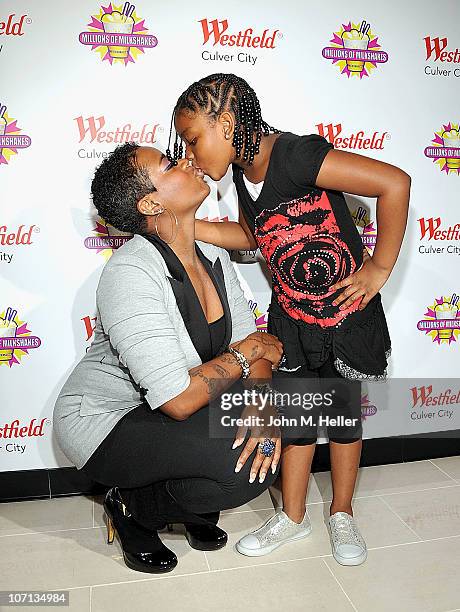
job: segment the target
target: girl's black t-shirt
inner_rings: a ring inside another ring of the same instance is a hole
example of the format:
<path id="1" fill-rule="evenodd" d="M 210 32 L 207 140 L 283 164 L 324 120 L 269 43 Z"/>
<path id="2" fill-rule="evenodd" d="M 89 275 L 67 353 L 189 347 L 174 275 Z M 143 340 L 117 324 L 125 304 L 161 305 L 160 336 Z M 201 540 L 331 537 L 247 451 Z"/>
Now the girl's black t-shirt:
<path id="1" fill-rule="evenodd" d="M 353 312 L 352 320 L 360 317 L 358 309 L 361 297 L 343 311 L 331 303 L 344 289 L 332 292 L 330 286 L 359 270 L 363 261 L 363 244 L 342 192 L 317 188 L 315 184 L 321 165 L 326 155 L 334 147 L 324 138 L 316 134 L 299 136 L 289 132 L 282 132 L 274 143 L 263 186 L 258 198 L 254 202 L 243 181 L 243 169 L 233 164 L 233 179 L 243 213 L 272 274 L 273 298 L 286 314 L 293 319 L 327 328 L 335 328 Z"/>

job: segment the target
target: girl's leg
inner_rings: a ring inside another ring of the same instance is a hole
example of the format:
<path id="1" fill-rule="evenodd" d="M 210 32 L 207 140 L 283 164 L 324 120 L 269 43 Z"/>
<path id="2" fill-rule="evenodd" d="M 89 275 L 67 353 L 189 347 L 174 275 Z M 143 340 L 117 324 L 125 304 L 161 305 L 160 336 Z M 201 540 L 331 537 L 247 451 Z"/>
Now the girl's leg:
<path id="1" fill-rule="evenodd" d="M 315 452 L 316 442 L 304 445 L 297 445 L 291 444 L 285 447 L 282 452 L 281 471 L 281 484 L 283 504 L 283 509 L 292 521 L 300 523 L 304 517 L 306 506 L 306 498 L 311 468 L 312 460 Z"/>
<path id="2" fill-rule="evenodd" d="M 284 511 L 293 522 L 300 523 L 304 517 L 306 508 L 306 499 L 311 470 L 311 466 L 316 447 L 316 427 L 305 432 L 308 437 L 292 441 L 287 439 L 283 444 L 281 467 L 281 486 Z M 304 378 L 317 379 L 319 374 L 308 369 L 305 365 L 291 373 L 279 370 L 274 373 L 274 383 L 281 383 L 283 390 L 289 391 L 289 379 L 295 380 Z M 291 390 L 298 387 L 297 380 Z"/>
<path id="3" fill-rule="evenodd" d="M 360 403 L 354 407 L 349 390 L 345 387 L 342 391 L 338 390 L 338 398 L 342 397 L 340 406 L 331 416 L 342 415 L 347 418 L 357 418 L 357 424 L 353 427 L 346 430 L 340 427 L 328 427 L 333 497 L 330 507 L 330 515 L 339 512 L 346 512 L 353 516 L 352 502 L 360 461 L 362 446 L 362 438 L 361 410 Z M 334 366 L 332 353 L 327 362 L 319 368 L 319 374 L 322 379 L 343 379 Z"/>
<path id="4" fill-rule="evenodd" d="M 352 506 L 352 502 L 360 461 L 362 445 L 361 439 L 351 443 L 339 443 L 330 441 L 330 450 L 331 470 L 333 493 L 333 499 L 330 508 L 330 516 L 338 511 L 345 512 L 353 515 Z"/>
<path id="5" fill-rule="evenodd" d="M 306 507 L 306 498 L 312 460 L 316 445 L 316 424 L 305 428 L 302 432 L 306 437 L 300 439 L 289 434 L 289 428 L 282 429 L 282 441 L 281 482 L 283 505 L 283 510 L 278 511 L 260 527 L 242 537 L 236 544 L 236 549 L 241 553 L 248 556 L 260 556 L 268 554 L 285 543 L 295 541 L 306 537 L 310 534 L 312 529 Z M 317 374 L 303 367 L 293 372 L 279 370 L 274 373 L 274 388 L 280 392 L 299 391 L 299 381 L 302 388 L 303 383 L 302 378 L 318 378 Z"/>
<path id="6" fill-rule="evenodd" d="M 316 444 L 316 439 L 292 439 L 284 438 L 281 466 L 281 478 L 283 505 L 283 510 L 279 510 L 260 527 L 242 537 L 236 544 L 236 548 L 240 553 L 250 556 L 260 556 L 268 554 L 283 544 L 307 537 L 312 531 L 309 517 L 306 508 L 306 497 L 312 459 Z"/>
<path id="7" fill-rule="evenodd" d="M 333 556 L 338 563 L 347 566 L 359 565 L 367 559 L 367 547 L 353 516 L 352 501 L 359 467 L 362 446 L 361 399 L 360 389 L 353 389 L 335 369 L 332 354 L 329 360 L 319 370 L 320 376 L 328 390 L 335 389 L 335 403 L 325 412 L 333 417 L 342 416 L 353 419 L 353 424 L 345 428 L 340 425 L 331 424 L 327 427 L 329 440 L 332 478 L 333 498 L 330 508 L 330 514 L 328 522 Z M 323 379 L 335 379 L 332 386 Z M 339 378 L 343 380 L 343 384 L 339 381 L 335 381 Z"/>

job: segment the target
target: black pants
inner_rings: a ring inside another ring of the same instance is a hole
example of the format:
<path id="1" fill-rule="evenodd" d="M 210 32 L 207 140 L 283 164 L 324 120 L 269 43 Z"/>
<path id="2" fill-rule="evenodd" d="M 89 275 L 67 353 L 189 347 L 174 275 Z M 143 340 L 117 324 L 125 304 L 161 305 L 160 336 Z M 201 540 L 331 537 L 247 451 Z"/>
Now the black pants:
<path id="1" fill-rule="evenodd" d="M 155 507 L 148 501 L 152 494 L 152 484 L 161 481 L 167 481 L 168 490 L 178 503 L 189 512 L 204 515 L 213 523 L 217 523 L 220 510 L 237 507 L 257 497 L 276 480 L 280 467 L 279 463 L 274 474 L 269 470 L 263 483 L 259 483 L 258 475 L 253 483 L 249 483 L 250 470 L 257 448 L 239 472 L 235 474 L 234 469 L 244 445 L 231 449 L 235 437 L 223 439 L 210 438 L 208 431 L 209 406 L 205 406 L 183 421 L 174 420 L 159 410 L 152 410 L 145 402 L 131 411 L 120 420 L 82 468 L 90 478 L 107 486 L 118 486 L 129 510 L 131 498 L 139 513 L 133 512 L 134 517 L 148 527 L 148 507 Z M 236 435 L 236 427 L 231 431 Z"/>
<path id="2" fill-rule="evenodd" d="M 362 430 L 361 409 L 360 402 L 348 402 L 346 398 L 348 392 L 345 385 L 342 394 L 336 395 L 335 402 L 331 408 L 322 413 L 332 417 L 342 415 L 346 418 L 355 419 L 355 424 L 347 427 L 327 425 L 327 432 L 329 441 L 346 444 L 358 441 L 362 438 Z M 313 370 L 309 370 L 305 365 L 292 372 L 288 372 L 280 370 L 273 372 L 274 386 L 276 387 L 276 381 L 286 382 L 286 379 L 292 378 L 321 379 L 340 379 L 344 380 L 342 376 L 336 369 L 334 365 L 334 358 L 331 352 L 326 362 L 319 367 Z M 301 438 L 284 438 L 283 446 L 290 444 L 297 446 L 308 445 L 315 443 L 317 439 L 317 429 L 315 425 L 314 427 L 305 427 L 304 434 Z M 319 412 L 314 415 L 318 416 Z"/>

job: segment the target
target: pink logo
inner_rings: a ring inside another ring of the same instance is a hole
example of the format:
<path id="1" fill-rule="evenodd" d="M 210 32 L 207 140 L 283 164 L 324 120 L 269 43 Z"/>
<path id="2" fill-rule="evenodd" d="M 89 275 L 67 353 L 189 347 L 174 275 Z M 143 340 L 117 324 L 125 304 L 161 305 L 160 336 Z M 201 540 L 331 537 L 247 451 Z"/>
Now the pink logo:
<path id="1" fill-rule="evenodd" d="M 442 127 L 442 129 L 436 132 L 431 145 L 425 148 L 424 154 L 439 166 L 440 170 L 448 174 L 452 172 L 460 176 L 460 134 L 459 123 L 450 122 Z"/>
<path id="2" fill-rule="evenodd" d="M 28 324 L 19 319 L 17 311 L 8 306 L 7 310 L 0 314 L 0 366 L 7 365 L 11 368 L 15 364 L 19 364 L 24 355 L 28 355 L 30 350 L 39 348 L 41 345 L 41 338 L 31 335 L 31 331 L 27 327 Z"/>
<path id="3" fill-rule="evenodd" d="M 30 136 L 22 133 L 22 129 L 17 126 L 17 120 L 9 116 L 6 105 L 0 105 L 0 165 L 4 164 L 8 164 L 12 156 L 16 155 L 20 149 L 21 150 L 30 147 L 32 142 Z"/>
<path id="4" fill-rule="evenodd" d="M 322 55 L 325 59 L 330 60 L 340 69 L 341 73 L 350 76 L 359 76 L 359 78 L 368 77 L 377 66 L 388 61 L 388 53 L 382 50 L 377 37 L 371 29 L 371 25 L 364 20 L 360 23 L 353 23 L 343 24 L 339 30 L 333 33 L 333 37 L 330 41 L 331 45 L 323 48 Z"/>
<path id="5" fill-rule="evenodd" d="M 97 15 L 91 15 L 91 21 L 88 25 L 89 31 L 80 32 L 79 42 L 84 45 L 89 46 L 100 55 L 102 61 L 107 61 L 111 64 L 116 63 L 122 63 L 126 66 L 130 63 L 134 63 L 140 55 L 144 54 L 146 49 L 157 47 L 158 41 L 156 37 L 147 33 L 148 29 L 145 24 L 145 20 L 138 15 L 135 10 L 135 5 L 125 2 L 123 6 L 110 3 L 107 7 L 101 6 Z"/>
<path id="6" fill-rule="evenodd" d="M 455 293 L 450 296 L 442 296 L 436 299 L 434 303 L 428 307 L 423 319 L 417 323 L 417 329 L 430 336 L 435 343 L 440 344 L 450 344 L 457 341 L 457 339 L 460 334 L 460 311 L 458 306 L 459 298 Z"/>

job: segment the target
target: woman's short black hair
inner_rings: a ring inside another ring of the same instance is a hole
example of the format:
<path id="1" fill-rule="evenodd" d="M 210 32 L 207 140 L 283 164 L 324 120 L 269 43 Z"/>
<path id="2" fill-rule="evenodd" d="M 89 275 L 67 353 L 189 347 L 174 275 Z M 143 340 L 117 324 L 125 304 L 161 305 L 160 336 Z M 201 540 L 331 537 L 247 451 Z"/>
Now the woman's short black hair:
<path id="1" fill-rule="evenodd" d="M 119 146 L 105 158 L 96 170 L 91 185 L 91 191 L 93 203 L 99 214 L 105 221 L 120 231 L 132 233 L 143 233 L 147 230 L 145 216 L 137 210 L 137 202 L 148 194 L 156 190 L 145 168 L 138 166 L 136 162 L 136 151 L 140 145 L 130 142 Z"/>

